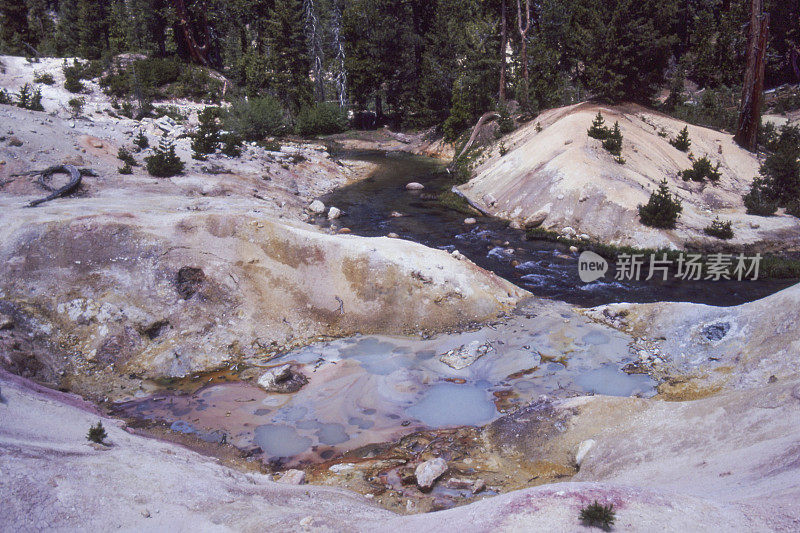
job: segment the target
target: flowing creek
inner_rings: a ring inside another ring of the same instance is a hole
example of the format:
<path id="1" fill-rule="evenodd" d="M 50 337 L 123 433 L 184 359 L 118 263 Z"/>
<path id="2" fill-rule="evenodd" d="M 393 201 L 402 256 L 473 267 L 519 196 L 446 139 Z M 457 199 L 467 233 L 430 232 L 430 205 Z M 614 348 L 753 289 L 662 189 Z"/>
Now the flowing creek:
<path id="1" fill-rule="evenodd" d="M 687 284 L 677 287 L 665 284 L 620 284 L 612 281 L 583 285 L 577 278 L 577 257 L 558 244 L 525 240 L 524 232 L 510 229 L 501 221 L 479 216 L 476 226 L 464 226 L 464 215 L 442 207 L 435 198 L 436 192 L 449 189 L 448 177 L 441 164 L 421 156 L 352 152 L 346 156 L 380 163 L 380 168 L 371 178 L 341 189 L 324 198 L 325 204 L 338 206 L 346 214 L 332 225 L 346 226 L 359 235 L 373 236 L 391 233 L 448 251 L 456 248 L 480 265 L 550 300 L 527 301 L 508 319 L 463 333 L 443 334 L 430 339 L 360 336 L 316 344 L 289 353 L 269 362 L 270 367 L 289 363 L 310 380 L 300 391 L 290 394 L 268 393 L 248 381 L 211 382 L 202 386 L 204 375 L 190 391 L 167 388 L 115 405 L 116 414 L 167 425 L 175 432 L 192 434 L 209 442 L 227 442 L 277 465 L 292 466 L 325 461 L 362 446 L 391 441 L 419 430 L 483 425 L 542 396 L 557 397 L 590 393 L 621 396 L 654 394 L 656 383 L 646 374 L 626 374 L 621 368 L 637 358 L 631 337 L 589 320 L 572 308 L 618 301 L 688 300 L 729 305 L 757 298 L 782 288 L 783 283 Z M 423 193 L 404 191 L 405 183 L 419 181 L 427 187 Z M 481 355 L 467 367 L 452 355 Z M 329 221 L 321 219 L 316 222 L 326 227 Z M 391 218 L 392 211 L 405 215 Z"/>

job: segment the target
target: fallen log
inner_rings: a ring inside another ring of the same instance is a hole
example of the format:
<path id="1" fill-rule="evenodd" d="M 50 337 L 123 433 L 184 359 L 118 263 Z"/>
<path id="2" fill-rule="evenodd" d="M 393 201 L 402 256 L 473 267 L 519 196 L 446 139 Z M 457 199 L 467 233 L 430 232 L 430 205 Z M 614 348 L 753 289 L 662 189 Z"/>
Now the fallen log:
<path id="1" fill-rule="evenodd" d="M 483 124 L 491 119 L 500 117 L 499 113 L 494 111 L 490 111 L 481 116 L 474 128 L 472 133 L 468 141 L 460 152 L 453 160 L 449 168 L 454 168 L 458 161 L 469 149 L 475 141 Z"/>
<path id="2" fill-rule="evenodd" d="M 45 190 L 52 191 L 51 194 L 46 197 L 32 201 L 26 207 L 35 207 L 41 204 L 72 193 L 79 187 L 83 176 L 98 176 L 95 172 L 88 168 L 79 169 L 72 165 L 56 165 L 40 171 L 33 171 L 12 176 L 15 177 L 28 175 L 29 176 L 39 175 L 38 182 Z M 70 181 L 64 186 L 55 190 L 47 182 L 55 173 L 65 173 L 70 175 Z"/>

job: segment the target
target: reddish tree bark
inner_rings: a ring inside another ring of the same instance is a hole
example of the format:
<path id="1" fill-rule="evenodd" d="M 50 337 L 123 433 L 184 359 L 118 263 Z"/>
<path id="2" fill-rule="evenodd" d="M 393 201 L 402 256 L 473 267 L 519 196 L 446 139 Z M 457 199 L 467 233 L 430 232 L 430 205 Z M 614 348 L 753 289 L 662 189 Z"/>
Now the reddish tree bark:
<path id="1" fill-rule="evenodd" d="M 750 26 L 747 49 L 747 62 L 743 84 L 741 108 L 737 131 L 734 140 L 745 149 L 756 152 L 758 146 L 757 137 L 760 122 L 763 97 L 765 70 L 765 59 L 767 43 L 769 22 L 769 14 L 763 13 L 763 0 L 751 0 L 751 9 Z"/>
<path id="2" fill-rule="evenodd" d="M 209 54 L 210 50 L 210 31 L 204 14 L 201 14 L 201 21 L 199 31 L 201 43 L 195 38 L 196 25 L 192 24 L 190 15 L 186 6 L 184 0 L 173 0 L 179 24 L 182 30 L 189 54 L 192 60 L 197 63 L 206 66 L 210 66 Z"/>

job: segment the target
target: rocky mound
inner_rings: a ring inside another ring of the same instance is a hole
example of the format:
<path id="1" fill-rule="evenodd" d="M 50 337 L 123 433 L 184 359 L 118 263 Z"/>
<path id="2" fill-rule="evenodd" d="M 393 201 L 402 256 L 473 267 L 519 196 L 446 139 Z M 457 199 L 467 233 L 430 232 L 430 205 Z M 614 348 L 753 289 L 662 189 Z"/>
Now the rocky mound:
<path id="1" fill-rule="evenodd" d="M 787 215 L 767 218 L 746 215 L 742 199 L 759 170 L 758 158 L 734 144 L 731 135 L 690 125 L 634 104 L 614 107 L 586 103 L 545 112 L 526 126 L 504 138 L 502 142 L 509 151 L 503 157 L 497 148 L 476 169 L 476 177 L 459 188 L 475 205 L 492 214 L 524 226 L 540 226 L 559 232 L 569 228 L 605 242 L 653 247 L 719 243 L 702 232 L 716 216 L 733 222 L 735 237 L 730 244 L 757 244 L 777 249 L 796 248 L 800 243 L 800 220 Z M 664 231 L 646 227 L 639 222 L 637 206 L 647 202 L 651 193 L 662 179 L 667 179 L 671 190 L 682 199 L 684 210 L 675 230 Z M 693 166 L 688 154 L 678 150 L 668 142 L 686 126 L 692 143 L 690 151 L 696 158 L 707 156 L 715 166 L 719 162 L 722 177 L 717 184 L 684 182 L 677 174 Z M 624 137 L 622 154 L 626 164 L 619 164 L 602 146 L 601 141 L 589 137 L 587 131 L 599 110 L 610 127 L 618 120 Z"/>
<path id="2" fill-rule="evenodd" d="M 645 360 L 655 351 L 670 365 L 672 372 L 694 377 L 686 382 L 669 384 L 663 387 L 679 396 L 709 394 L 721 388 L 749 388 L 797 377 L 800 373 L 800 332 L 796 326 L 800 321 L 800 285 L 796 285 L 761 300 L 733 307 L 716 307 L 687 303 L 615 304 L 588 311 L 589 315 L 624 330 L 646 343 Z"/>

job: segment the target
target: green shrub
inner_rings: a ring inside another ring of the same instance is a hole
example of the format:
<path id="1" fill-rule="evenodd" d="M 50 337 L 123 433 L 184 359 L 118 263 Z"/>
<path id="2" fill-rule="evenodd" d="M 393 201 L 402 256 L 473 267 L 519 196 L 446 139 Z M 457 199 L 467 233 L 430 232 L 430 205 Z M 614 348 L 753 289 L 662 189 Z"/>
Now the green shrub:
<path id="1" fill-rule="evenodd" d="M 81 114 L 83 110 L 85 103 L 85 98 L 71 98 L 67 103 L 71 110 L 73 115 L 77 116 Z"/>
<path id="2" fill-rule="evenodd" d="M 99 421 L 95 426 L 91 426 L 88 432 L 87 436 L 87 440 L 99 444 L 105 444 L 105 439 L 107 438 L 107 434 L 103 426 L 101 421 Z"/>
<path id="3" fill-rule="evenodd" d="M 680 151 L 684 152 L 688 152 L 691 145 L 691 141 L 689 137 L 688 126 L 683 129 L 675 139 L 670 140 L 670 144 Z"/>
<path id="4" fill-rule="evenodd" d="M 710 89 L 703 92 L 699 102 L 681 104 L 677 105 L 671 115 L 685 122 L 714 129 L 732 132 L 736 130 L 738 118 L 739 102 L 739 90 L 727 88 L 723 86 L 716 89 Z"/>
<path id="5" fill-rule="evenodd" d="M 758 177 L 754 179 L 749 192 L 742 198 L 748 214 L 760 216 L 771 216 L 775 214 L 778 208 L 778 203 L 772 197 L 767 180 L 762 177 Z"/>
<path id="6" fill-rule="evenodd" d="M 587 132 L 590 137 L 600 140 L 605 140 L 611 131 L 605 126 L 605 121 L 600 111 L 598 113 L 593 122 L 591 126 Z"/>
<path id="7" fill-rule="evenodd" d="M 132 103 L 128 101 L 124 101 L 120 106 L 119 113 L 124 117 L 132 119 L 134 116 L 134 107 Z"/>
<path id="8" fill-rule="evenodd" d="M 239 136 L 247 141 L 257 141 L 269 136 L 279 136 L 286 132 L 286 113 L 280 102 L 272 96 L 267 95 L 263 97 L 238 100 L 232 104 L 231 108 L 226 112 L 223 118 L 223 125 L 226 130 Z"/>
<path id="9" fill-rule="evenodd" d="M 800 218 L 800 199 L 793 201 L 786 206 L 786 213 L 797 218 Z"/>
<path id="10" fill-rule="evenodd" d="M 613 129 L 607 132 L 605 139 L 601 142 L 604 149 L 613 155 L 619 160 L 621 157 L 623 138 L 618 122 L 615 122 Z"/>
<path id="11" fill-rule="evenodd" d="M 130 164 L 126 162 L 123 166 L 118 169 L 118 173 L 121 174 L 125 175 L 129 175 L 133 173 L 133 168 Z"/>
<path id="12" fill-rule="evenodd" d="M 728 240 L 734 238 L 734 233 L 732 227 L 732 222 L 723 222 L 717 217 L 711 224 L 704 229 L 704 234 L 724 240 Z"/>
<path id="13" fill-rule="evenodd" d="M 13 103 L 11 98 L 8 93 L 5 89 L 0 89 L 0 104 L 10 105 Z"/>
<path id="14" fill-rule="evenodd" d="M 710 160 L 705 155 L 703 157 L 693 162 L 692 168 L 682 171 L 681 176 L 684 181 L 689 181 L 702 182 L 706 179 L 712 182 L 717 182 L 721 177 L 721 173 L 719 172 L 720 164 L 713 166 Z"/>
<path id="15" fill-rule="evenodd" d="M 62 70 L 65 76 L 64 88 L 71 93 L 79 93 L 85 90 L 85 88 L 81 80 L 88 76 L 85 65 L 81 64 L 77 59 L 73 60 L 73 65 L 68 65 L 67 61 L 65 58 L 62 68 Z"/>
<path id="16" fill-rule="evenodd" d="M 159 118 L 164 116 L 168 117 L 176 122 L 181 122 L 185 121 L 187 117 L 177 106 L 173 105 L 154 106 L 149 114 L 152 114 L 154 118 Z"/>
<path id="17" fill-rule="evenodd" d="M 580 520 L 587 526 L 601 528 L 608 531 L 615 522 L 615 512 L 613 509 L 613 503 L 606 506 L 601 505 L 596 500 L 591 504 L 584 508 L 580 512 Z"/>
<path id="18" fill-rule="evenodd" d="M 319 103 L 312 106 L 305 107 L 297 114 L 295 130 L 298 135 L 305 137 L 338 133 L 345 131 L 347 126 L 347 119 L 346 110 L 335 104 L 329 103 Z"/>
<path id="19" fill-rule="evenodd" d="M 42 96 L 40 88 L 32 88 L 27 82 L 20 90 L 17 95 L 17 107 L 35 111 L 44 111 L 44 108 L 42 104 Z"/>
<path id="20" fill-rule="evenodd" d="M 506 155 L 508 153 L 509 149 L 505 146 L 504 142 L 501 142 L 499 146 L 499 153 L 501 157 Z"/>
<path id="21" fill-rule="evenodd" d="M 468 201 L 463 197 L 451 191 L 444 191 L 438 195 L 438 201 L 440 205 L 449 209 L 471 216 L 480 215 L 480 212 L 470 205 Z"/>
<path id="22" fill-rule="evenodd" d="M 51 85 L 55 84 L 55 79 L 52 74 L 48 73 L 42 73 L 34 71 L 33 79 L 34 83 L 39 83 L 47 85 Z"/>
<path id="23" fill-rule="evenodd" d="M 152 155 L 145 158 L 147 171 L 150 175 L 158 177 L 170 177 L 181 173 L 185 166 L 182 160 L 176 155 L 174 144 L 165 137 L 162 137 L 158 147 L 154 148 Z"/>
<path id="24" fill-rule="evenodd" d="M 782 206 L 786 206 L 800 198 L 800 126 L 784 126 L 778 138 L 769 147 L 770 153 L 766 158 L 760 169 L 761 175 L 766 179 L 769 186 L 771 196 Z"/>
<path id="25" fill-rule="evenodd" d="M 235 134 L 228 132 L 221 134 L 221 141 L 222 145 L 221 152 L 225 155 L 231 157 L 240 157 L 242 149 L 242 139 Z"/>
<path id="26" fill-rule="evenodd" d="M 127 165 L 132 166 L 138 166 L 137 162 L 131 153 L 124 147 L 120 147 L 118 151 L 118 159 Z"/>
<path id="27" fill-rule="evenodd" d="M 193 159 L 204 160 L 206 155 L 214 153 L 217 149 L 220 142 L 220 126 L 218 122 L 220 114 L 220 108 L 214 107 L 207 107 L 198 114 L 199 124 L 198 130 L 192 136 L 192 141 Z"/>
<path id="28" fill-rule="evenodd" d="M 511 117 L 507 105 L 501 102 L 498 106 L 497 111 L 499 115 L 498 122 L 498 129 L 496 133 L 496 137 L 499 138 L 512 132 L 516 129 L 515 122 Z M 537 124 L 537 131 L 541 131 L 541 127 Z"/>
<path id="29" fill-rule="evenodd" d="M 133 143 L 141 149 L 145 149 L 149 147 L 149 140 L 140 129 L 138 135 L 134 139 Z"/>
<path id="30" fill-rule="evenodd" d="M 670 193 L 666 179 L 660 183 L 658 190 L 651 194 L 648 204 L 639 206 L 638 209 L 641 223 L 651 227 L 667 229 L 674 228 L 682 210 L 682 205 L 678 197 L 674 196 Z"/>

